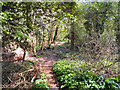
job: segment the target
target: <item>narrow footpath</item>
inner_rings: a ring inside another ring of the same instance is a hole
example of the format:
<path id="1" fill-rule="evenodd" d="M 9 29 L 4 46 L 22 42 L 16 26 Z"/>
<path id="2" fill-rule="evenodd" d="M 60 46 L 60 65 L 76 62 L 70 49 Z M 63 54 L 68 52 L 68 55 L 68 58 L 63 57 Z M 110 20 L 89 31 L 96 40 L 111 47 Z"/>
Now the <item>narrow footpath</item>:
<path id="1" fill-rule="evenodd" d="M 48 83 L 50 90 L 59 90 L 59 86 L 60 87 L 58 82 L 57 81 L 56 77 L 55 79 L 55 74 L 54 74 L 52 69 L 53 65 L 57 60 L 58 62 L 58 57 L 57 59 L 56 54 L 49 50 L 45 50 L 47 51 L 43 51 L 46 55 L 42 57 L 38 58 L 35 57 L 31 58 L 29 57 L 30 60 L 33 60 L 31 59 L 36 60 L 36 59 L 39 60 L 38 65 L 40 67 L 40 71 L 42 71 L 45 75 L 47 78 Z M 50 46 L 62 45 L 66 42 L 56 42 L 56 43 L 52 45 Z M 40 55 L 40 54 L 39 50 L 37 53 Z M 56 48 L 55 48 L 53 49 L 58 49 Z"/>
<path id="2" fill-rule="evenodd" d="M 57 82 L 54 74 L 52 68 L 53 65 L 57 60 L 56 56 L 54 55 L 55 54 L 50 51 L 46 51 L 46 52 L 48 55 L 49 56 L 45 58 L 47 59 L 41 62 L 40 63 L 41 72 L 42 70 L 45 75 L 46 75 L 47 79 L 50 89 L 51 90 L 59 90 L 59 86 L 58 82 Z"/>

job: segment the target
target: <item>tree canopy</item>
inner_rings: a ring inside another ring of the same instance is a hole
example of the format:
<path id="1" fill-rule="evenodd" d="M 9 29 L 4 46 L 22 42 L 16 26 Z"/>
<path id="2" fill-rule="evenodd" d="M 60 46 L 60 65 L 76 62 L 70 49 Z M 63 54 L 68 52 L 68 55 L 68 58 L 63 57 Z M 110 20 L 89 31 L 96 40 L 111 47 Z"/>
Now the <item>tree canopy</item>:
<path id="1" fill-rule="evenodd" d="M 66 88 L 76 88 L 76 89 L 80 88 L 85 89 L 83 88 L 96 89 L 116 89 L 120 88 L 119 81 L 119 77 L 115 80 L 111 79 L 111 78 L 106 81 L 105 74 L 107 78 L 111 75 L 113 76 L 117 74 L 118 76 L 120 73 L 119 67 L 120 55 L 120 1 L 114 2 L 97 2 L 99 1 L 93 2 L 79 2 L 76 1 L 72 2 L 0 2 L 2 6 L 2 10 L 0 13 L 0 19 L 2 23 L 0 27 L 2 31 L 2 41 L 3 57 L 3 61 L 5 61 L 8 53 L 9 59 L 6 60 L 11 60 L 13 55 L 10 53 L 15 53 L 18 48 L 21 48 L 23 51 L 22 59 L 20 58 L 18 59 L 25 61 L 21 64 L 28 63 L 26 57 L 29 57 L 28 53 L 36 59 L 37 57 L 42 58 L 46 56 L 46 62 L 50 61 L 53 65 L 51 58 L 57 63 L 54 64 L 53 69 L 61 84 L 61 88 L 65 89 Z M 39 74 L 41 79 L 36 80 L 38 74 L 35 74 L 35 76 L 33 75 L 27 83 L 35 82 L 35 87 L 41 87 L 42 83 L 47 83 L 44 80 L 46 78 L 44 74 Z M 31 61 L 34 67 L 35 72 L 38 72 L 34 63 L 31 58 Z M 42 61 L 38 60 L 37 64 L 41 65 Z M 42 85 L 48 88 L 47 84 Z M 27 75 L 23 77 L 24 81 Z M 72 81 L 73 78 L 77 78 L 76 79 Z M 82 78 L 82 74 L 85 76 Z M 100 80 L 102 76 L 103 80 Z M 12 81 L 8 78 L 11 83 Z M 22 52 L 21 50 L 17 52 Z M 57 60 L 62 60 L 57 62 Z M 56 62 L 54 59 L 57 59 Z M 19 76 L 21 75 L 23 74 L 19 74 Z M 68 60 L 69 62 L 65 61 Z M 69 80 L 71 83 L 70 85 Z M 97 82 L 100 81 L 100 83 Z M 100 75 L 95 75 L 98 74 Z"/>

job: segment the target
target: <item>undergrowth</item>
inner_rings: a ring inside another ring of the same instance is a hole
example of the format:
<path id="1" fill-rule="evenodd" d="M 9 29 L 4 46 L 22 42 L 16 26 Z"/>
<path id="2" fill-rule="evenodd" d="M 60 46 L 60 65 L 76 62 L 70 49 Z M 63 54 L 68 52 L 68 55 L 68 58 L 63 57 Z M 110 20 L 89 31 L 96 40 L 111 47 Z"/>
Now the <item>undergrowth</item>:
<path id="1" fill-rule="evenodd" d="M 34 88 L 33 86 L 33 90 L 40 89 L 50 90 L 49 89 L 48 84 L 48 80 L 47 82 L 46 77 L 44 73 L 39 74 L 41 75 L 41 78 L 36 80 L 35 83 Z"/>
<path id="2" fill-rule="evenodd" d="M 74 88 L 76 90 L 76 89 L 79 90 L 83 89 L 87 90 L 85 89 L 98 90 L 104 89 L 107 90 L 119 90 L 120 88 L 120 76 L 116 77 L 117 78 L 113 77 L 110 77 L 108 78 L 104 76 L 99 74 L 95 74 L 91 69 L 91 65 L 86 65 L 88 64 L 84 61 L 74 60 L 61 60 L 63 61 L 58 61 L 54 64 L 53 69 L 54 73 L 55 71 L 56 77 L 57 77 L 59 82 L 60 82 L 62 90 L 63 89 Z"/>

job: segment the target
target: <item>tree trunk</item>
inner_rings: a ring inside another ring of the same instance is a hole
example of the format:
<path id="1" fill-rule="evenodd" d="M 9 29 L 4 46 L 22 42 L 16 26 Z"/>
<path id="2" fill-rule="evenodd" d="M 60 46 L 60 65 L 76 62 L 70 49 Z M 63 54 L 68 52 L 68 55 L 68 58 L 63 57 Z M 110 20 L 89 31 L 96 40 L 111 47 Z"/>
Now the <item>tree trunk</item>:
<path id="1" fill-rule="evenodd" d="M 45 36 L 45 28 L 46 27 L 42 26 L 43 30 L 43 37 L 42 35 L 43 39 L 42 37 L 42 43 L 41 50 L 45 49 L 44 48 Z"/>
<path id="2" fill-rule="evenodd" d="M 72 25 L 71 36 L 71 50 L 74 50 L 74 25 Z"/>
<path id="3" fill-rule="evenodd" d="M 27 39 L 25 39 L 24 43 L 25 45 L 24 50 L 23 61 L 25 60 L 26 53 L 28 45 Z"/>
<path id="4" fill-rule="evenodd" d="M 38 42 L 39 42 L 38 46 L 40 47 L 41 43 L 41 35 L 39 30 Z"/>
<path id="5" fill-rule="evenodd" d="M 120 74 L 120 67 L 119 69 L 120 65 L 120 18 L 119 20 L 120 16 L 120 10 L 119 12 L 120 8 L 120 0 L 118 3 L 118 12 L 117 25 L 117 36 L 116 40 L 117 38 L 118 50 L 118 55 L 119 53 L 118 60 L 118 74 Z"/>
<path id="6" fill-rule="evenodd" d="M 25 60 L 26 52 L 26 46 L 24 50 L 23 61 Z"/>
<path id="7" fill-rule="evenodd" d="M 28 15 L 29 14 L 29 10 L 30 6 L 29 4 L 26 4 L 26 9 L 27 7 L 26 12 L 26 16 L 27 14 L 26 19 L 26 25 L 28 29 L 27 28 L 28 32 L 30 28 L 29 23 L 30 25 L 29 20 L 30 19 Z M 24 49 L 23 62 L 25 60 L 26 52 L 28 46 L 27 39 L 26 37 L 24 43 L 25 44 Z"/>
<path id="8" fill-rule="evenodd" d="M 49 31 L 48 40 L 48 44 L 50 48 L 51 42 L 50 43 L 51 40 L 51 36 Z"/>
<path id="9" fill-rule="evenodd" d="M 48 42 L 49 48 L 50 48 L 53 38 L 53 29 L 54 23 L 52 21 L 50 31 L 48 33 Z"/>
<path id="10" fill-rule="evenodd" d="M 53 39 L 53 43 L 55 43 L 57 37 L 58 31 L 58 27 L 57 25 L 55 32 L 54 38 Z"/>

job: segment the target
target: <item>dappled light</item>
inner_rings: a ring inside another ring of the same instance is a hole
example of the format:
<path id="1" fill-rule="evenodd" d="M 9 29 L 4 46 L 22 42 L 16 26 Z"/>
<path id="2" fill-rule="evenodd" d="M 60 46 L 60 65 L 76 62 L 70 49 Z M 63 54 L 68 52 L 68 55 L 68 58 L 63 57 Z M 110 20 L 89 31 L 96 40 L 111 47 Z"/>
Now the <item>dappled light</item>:
<path id="1" fill-rule="evenodd" d="M 119 13 L 120 7 L 120 1 L 114 2 L 102 2 L 97 2 L 83 2 L 79 3 L 75 1 L 73 2 L 0 2 L 2 6 L 2 10 L 0 13 L 0 20 L 2 21 L 2 25 L 0 25 L 2 32 L 2 54 L 1 52 L 2 59 L 0 63 L 2 63 L 2 89 L 27 89 L 34 90 L 38 89 L 55 90 L 53 89 L 60 90 L 65 90 L 69 89 L 78 90 L 120 90 L 120 44 L 120 11 Z"/>

